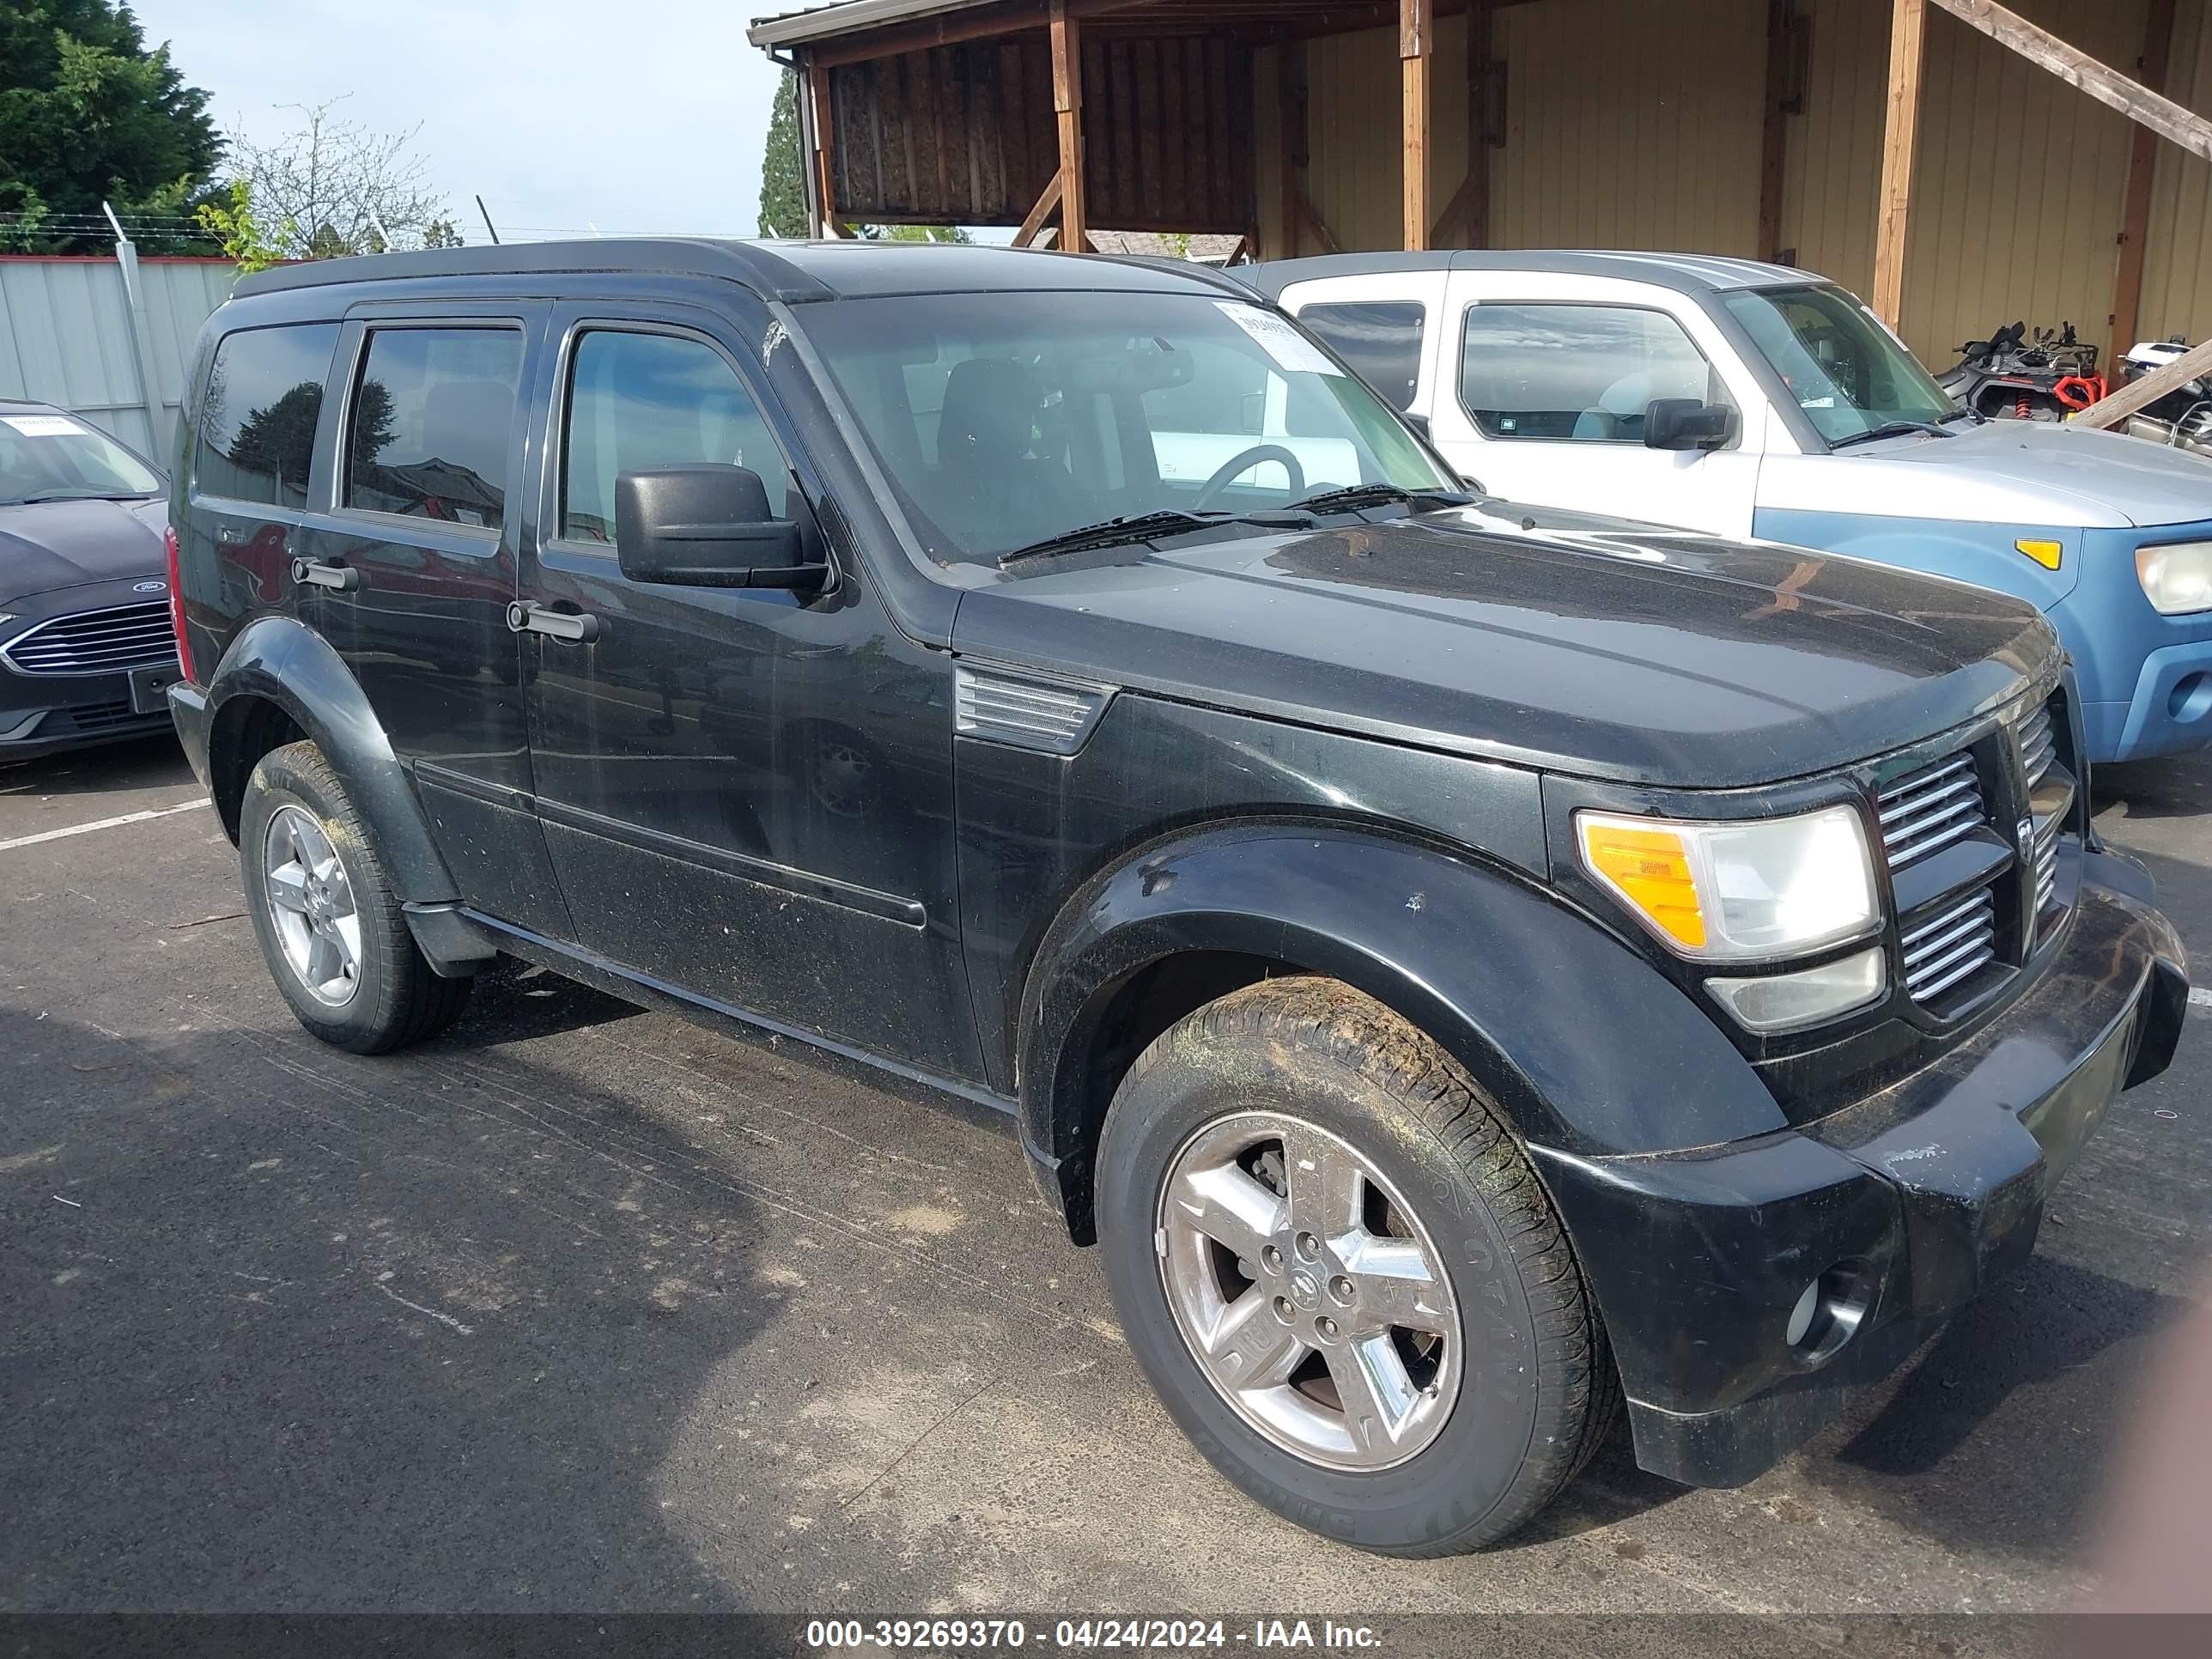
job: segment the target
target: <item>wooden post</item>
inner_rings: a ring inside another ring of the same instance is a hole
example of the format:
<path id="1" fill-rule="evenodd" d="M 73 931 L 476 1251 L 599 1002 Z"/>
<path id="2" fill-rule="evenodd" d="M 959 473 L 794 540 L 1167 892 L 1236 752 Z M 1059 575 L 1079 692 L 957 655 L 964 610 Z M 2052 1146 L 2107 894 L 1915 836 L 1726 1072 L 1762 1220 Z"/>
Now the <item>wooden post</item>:
<path id="1" fill-rule="evenodd" d="M 1430 149 L 1431 76 L 1434 28 L 1434 0 L 1401 0 L 1401 51 L 1402 74 L 1403 154 L 1403 239 L 1406 250 L 1421 250 L 1428 247 L 1431 222 L 1428 172 Z"/>
<path id="2" fill-rule="evenodd" d="M 1906 246 L 1918 111 L 1924 55 L 1924 34 L 1928 0 L 1893 0 L 1884 143 L 1878 210 L 1872 309 L 1893 331 L 1900 328 Z"/>
<path id="3" fill-rule="evenodd" d="M 1056 170 L 1015 234 L 1012 245 L 1018 247 L 1027 247 L 1031 246 L 1061 200 L 1063 187 L 1062 175 Z"/>
<path id="4" fill-rule="evenodd" d="M 1053 81 L 1061 182 L 1060 234 L 1057 246 L 1063 251 L 1079 253 L 1089 251 L 1081 125 L 1080 26 L 1070 16 L 1067 0 L 1051 0 L 1049 16 Z"/>
<path id="5" fill-rule="evenodd" d="M 815 149 L 811 160 L 815 171 L 815 199 L 819 222 L 811 228 L 816 235 L 837 238 L 843 234 L 835 215 L 833 131 L 834 118 L 830 82 L 831 70 L 810 61 L 805 72 Z"/>
<path id="6" fill-rule="evenodd" d="M 2155 176 L 2159 137 L 2150 127 L 2135 124 L 2124 202 L 2123 227 L 2120 234 L 2108 359 L 2127 349 L 2137 338 L 2151 195 Z M 2150 0 L 2142 52 L 2137 68 L 2143 85 L 2162 94 L 2168 67 L 2176 9 L 2174 0 Z"/>
<path id="7" fill-rule="evenodd" d="M 1757 258 L 1775 261 L 1780 251 L 1782 208 L 1786 170 L 1790 83 L 1791 74 L 1792 35 L 1790 0 L 1768 0 L 1767 36 Z"/>
<path id="8" fill-rule="evenodd" d="M 1283 258 L 1299 256 L 1302 194 L 1297 176 L 1305 147 L 1304 65 L 1305 41 L 1291 36 L 1278 41 L 1278 94 L 1279 125 L 1279 155 L 1280 219 Z"/>
<path id="9" fill-rule="evenodd" d="M 1487 100 L 1490 84 L 1492 35 L 1491 0 L 1468 0 L 1467 70 L 1468 80 L 1468 172 L 1462 188 L 1466 228 L 1465 246 L 1482 249 L 1489 245 L 1489 115 Z"/>

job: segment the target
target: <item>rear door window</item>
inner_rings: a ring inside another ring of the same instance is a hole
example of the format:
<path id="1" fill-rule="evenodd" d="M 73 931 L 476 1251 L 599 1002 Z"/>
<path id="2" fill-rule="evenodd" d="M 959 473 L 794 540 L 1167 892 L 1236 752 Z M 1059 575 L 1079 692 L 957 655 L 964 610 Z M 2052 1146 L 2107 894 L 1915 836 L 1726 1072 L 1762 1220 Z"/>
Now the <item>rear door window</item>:
<path id="1" fill-rule="evenodd" d="M 509 447 L 524 349 L 520 331 L 501 327 L 386 327 L 370 331 L 348 424 L 342 505 L 349 509 L 413 517 L 496 532 L 503 523 Z"/>
<path id="2" fill-rule="evenodd" d="M 1642 443 L 1644 411 L 1656 398 L 1683 398 L 1722 404 L 1730 402 L 1720 379 L 1675 319 L 1656 310 L 1620 305 L 1482 303 L 1468 309 L 1463 337 L 1461 386 L 1463 405 L 1486 438 Z"/>
<path id="3" fill-rule="evenodd" d="M 1416 394 L 1425 323 L 1425 307 L 1418 301 L 1363 301 L 1312 304 L 1298 313 L 1298 321 L 1331 347 L 1376 392 L 1400 411 L 1409 410 Z"/>
<path id="4" fill-rule="evenodd" d="M 761 477 L 772 513 L 787 518 L 790 476 L 786 461 L 752 396 L 720 352 L 700 339 L 662 333 L 594 328 L 579 335 L 574 348 L 562 447 L 560 537 L 597 544 L 613 542 L 615 481 L 621 473 L 678 465 L 711 463 L 744 466 Z"/>
<path id="5" fill-rule="evenodd" d="M 208 496 L 305 508 L 316 426 L 340 326 L 331 323 L 278 326 L 233 332 L 220 342 L 202 396 L 193 468 L 193 488 Z"/>

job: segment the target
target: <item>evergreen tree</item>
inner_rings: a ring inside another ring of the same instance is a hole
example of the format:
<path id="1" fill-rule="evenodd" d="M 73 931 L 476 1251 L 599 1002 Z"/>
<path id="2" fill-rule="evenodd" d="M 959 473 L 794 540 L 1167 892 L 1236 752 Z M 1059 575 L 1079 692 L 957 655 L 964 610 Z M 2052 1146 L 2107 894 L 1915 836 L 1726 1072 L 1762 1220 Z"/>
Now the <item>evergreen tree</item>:
<path id="1" fill-rule="evenodd" d="M 105 251 L 113 239 L 100 214 L 103 199 L 112 204 L 145 252 L 215 251 L 188 221 L 222 155 L 222 140 L 207 113 L 208 93 L 185 84 L 164 46 L 149 50 L 130 7 L 106 0 L 9 0 L 0 6 L 0 247 L 18 251 L 83 252 Z M 157 215 L 172 225 L 132 225 L 131 215 Z"/>
<path id="2" fill-rule="evenodd" d="M 808 228 L 803 156 L 797 106 L 798 77 L 793 71 L 784 70 L 772 107 L 763 160 L 759 196 L 758 233 L 763 237 L 804 238 Z"/>

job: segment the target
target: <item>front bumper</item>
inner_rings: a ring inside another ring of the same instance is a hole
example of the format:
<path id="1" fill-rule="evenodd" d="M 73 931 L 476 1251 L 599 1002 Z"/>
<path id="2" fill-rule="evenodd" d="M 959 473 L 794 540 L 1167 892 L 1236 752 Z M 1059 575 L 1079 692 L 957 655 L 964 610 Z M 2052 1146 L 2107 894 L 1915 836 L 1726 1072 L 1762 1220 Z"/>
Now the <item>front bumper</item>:
<path id="1" fill-rule="evenodd" d="M 2089 757 L 2094 763 L 2146 760 L 2212 744 L 2212 611 L 2166 617 L 2152 609 L 2136 577 L 2134 562 L 2138 546 L 2212 539 L 2212 521 L 2125 530 L 2096 529 L 2081 532 L 2081 579 L 2048 612 L 2075 662 Z"/>
<path id="2" fill-rule="evenodd" d="M 1851 1390 L 1886 1375 L 1971 1298 L 2032 1252 L 2048 1194 L 2120 1091 L 2159 1074 L 2171 1060 L 2185 1014 L 2189 984 L 2179 936 L 2151 904 L 2148 876 L 2130 860 L 2089 854 L 2061 953 L 2003 1014 L 1925 1067 L 1881 1091 L 1806 1126 L 1722 1146 L 1656 1156 L 1589 1159 L 1532 1148 L 1597 1294 L 1627 1395 L 1639 1464 L 1685 1484 L 1730 1486 L 1753 1478 L 1840 1413 Z M 1792 1309 L 1816 1279 L 1834 1292 L 1807 1336 L 1789 1341 Z"/>

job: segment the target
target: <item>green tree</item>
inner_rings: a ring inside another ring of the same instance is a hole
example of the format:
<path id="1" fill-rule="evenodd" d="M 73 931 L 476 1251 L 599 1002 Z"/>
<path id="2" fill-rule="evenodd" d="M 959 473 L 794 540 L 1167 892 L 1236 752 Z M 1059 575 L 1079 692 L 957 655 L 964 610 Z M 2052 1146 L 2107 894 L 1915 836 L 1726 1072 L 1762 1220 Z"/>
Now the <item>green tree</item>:
<path id="1" fill-rule="evenodd" d="M 784 70 L 773 103 L 763 153 L 759 195 L 758 234 L 764 237 L 804 238 L 808 228 L 802 148 L 797 105 L 798 76 L 793 70 Z"/>
<path id="2" fill-rule="evenodd" d="M 104 199 L 125 216 L 160 216 L 163 224 L 131 224 L 132 236 L 146 252 L 213 252 L 213 244 L 191 227 L 191 214 L 222 155 L 222 140 L 207 113 L 208 93 L 186 84 L 163 46 L 149 50 L 130 7 L 106 0 L 5 0 L 0 6 L 0 244 L 39 252 L 97 252 L 112 244 L 100 210 Z"/>

